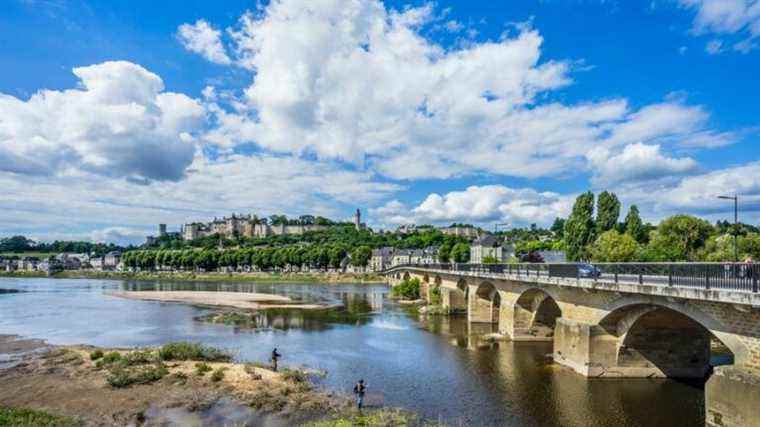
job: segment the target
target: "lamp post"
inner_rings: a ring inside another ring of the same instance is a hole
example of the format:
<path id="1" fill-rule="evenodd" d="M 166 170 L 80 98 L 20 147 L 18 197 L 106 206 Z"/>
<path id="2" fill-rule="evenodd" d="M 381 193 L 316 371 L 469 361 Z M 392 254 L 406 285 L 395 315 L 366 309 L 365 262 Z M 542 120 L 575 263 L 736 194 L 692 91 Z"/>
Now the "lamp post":
<path id="1" fill-rule="evenodd" d="M 733 196 L 718 196 L 719 199 L 734 200 L 734 228 L 733 232 L 734 238 L 734 256 L 735 262 L 738 262 L 738 249 L 737 245 L 738 223 L 738 197 L 736 194 Z"/>

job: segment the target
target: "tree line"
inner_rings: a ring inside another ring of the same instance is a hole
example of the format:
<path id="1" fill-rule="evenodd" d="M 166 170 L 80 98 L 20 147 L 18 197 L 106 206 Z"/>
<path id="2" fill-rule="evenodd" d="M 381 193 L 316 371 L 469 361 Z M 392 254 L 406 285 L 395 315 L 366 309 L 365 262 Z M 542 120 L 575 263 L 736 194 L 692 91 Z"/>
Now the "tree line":
<path id="1" fill-rule="evenodd" d="M 128 248 L 110 243 L 97 243 L 82 241 L 56 241 L 49 243 L 37 242 L 24 236 L 18 235 L 5 238 L 0 238 L 0 252 L 6 253 L 11 252 L 17 253 L 28 252 L 57 253 L 65 252 L 76 253 L 90 253 L 101 256 L 111 251 L 121 251 Z"/>
<path id="2" fill-rule="evenodd" d="M 741 224 L 737 227 L 726 222 L 719 222 L 714 226 L 705 220 L 694 216 L 682 214 L 674 215 L 663 220 L 656 226 L 643 222 L 636 204 L 631 206 L 623 221 L 619 222 L 621 205 L 615 193 L 604 191 L 596 199 L 592 191 L 581 194 L 576 200 L 570 215 L 564 222 L 562 232 L 563 245 L 569 261 L 590 260 L 600 262 L 667 262 L 690 261 L 730 261 L 734 260 L 733 237 L 737 237 L 738 255 L 741 261 L 747 257 L 760 258 L 760 230 L 752 225 Z"/>

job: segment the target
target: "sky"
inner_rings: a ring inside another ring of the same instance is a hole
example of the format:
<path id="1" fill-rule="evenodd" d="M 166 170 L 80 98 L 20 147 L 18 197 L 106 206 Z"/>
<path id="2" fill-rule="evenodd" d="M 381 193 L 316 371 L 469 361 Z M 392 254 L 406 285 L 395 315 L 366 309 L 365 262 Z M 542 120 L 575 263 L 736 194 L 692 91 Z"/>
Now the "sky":
<path id="1" fill-rule="evenodd" d="M 645 220 L 654 222 L 679 212 L 715 220 L 732 218 L 732 205 L 717 195 L 739 194 L 741 221 L 760 223 L 760 115 L 760 0 L 571 0 L 479 1 L 279 0 L 275 1 L 5 0 L 0 25 L 0 236 L 22 234 L 41 240 L 74 239 L 137 244 L 164 222 L 175 232 L 183 223 L 209 220 L 234 213 L 318 215 L 347 220 L 358 207 L 371 227 L 388 229 L 403 224 L 467 222 L 490 228 L 495 224 L 549 226 L 557 216 L 566 216 L 579 192 L 613 190 L 622 201 L 624 211 L 636 203 Z"/>

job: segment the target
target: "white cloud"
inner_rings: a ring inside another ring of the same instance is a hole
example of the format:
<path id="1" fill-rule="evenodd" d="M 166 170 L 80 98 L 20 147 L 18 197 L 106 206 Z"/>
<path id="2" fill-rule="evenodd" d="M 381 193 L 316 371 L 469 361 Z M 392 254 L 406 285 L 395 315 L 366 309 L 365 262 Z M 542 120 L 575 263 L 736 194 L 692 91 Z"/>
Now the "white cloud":
<path id="1" fill-rule="evenodd" d="M 757 47 L 753 41 L 760 36 L 760 3 L 756 0 L 678 0 L 682 6 L 697 11 L 693 24 L 693 33 L 698 34 L 739 34 L 744 39 L 734 44 L 733 48 L 739 52 L 747 53 Z M 708 52 L 717 53 L 716 47 L 720 48 L 713 39 L 708 45 Z"/>
<path id="2" fill-rule="evenodd" d="M 493 222 L 498 222 L 518 226 L 534 223 L 549 224 L 558 216 L 567 216 L 572 206 L 575 195 L 562 195 L 551 192 L 541 192 L 528 188 L 515 189 L 501 185 L 489 185 L 485 186 L 471 186 L 462 191 L 454 191 L 441 195 L 434 193 L 427 196 L 420 204 L 413 208 L 408 208 L 396 199 L 379 208 L 370 212 L 375 215 L 381 215 L 387 224 L 425 223 L 446 224 L 454 222 L 462 222 L 488 225 Z"/>
<path id="3" fill-rule="evenodd" d="M 132 244 L 137 245 L 145 242 L 146 234 L 145 230 L 142 230 L 116 226 L 92 231 L 89 236 L 89 240 L 98 243 L 113 243 L 126 246 Z"/>
<path id="4" fill-rule="evenodd" d="M 213 28 L 209 23 L 200 18 L 195 24 L 183 24 L 179 26 L 177 36 L 180 41 L 187 50 L 199 54 L 209 61 L 218 64 L 226 65 L 232 62 L 226 53 L 221 40 L 221 32 Z"/>
<path id="5" fill-rule="evenodd" d="M 192 136 L 205 122 L 205 111 L 198 102 L 182 94 L 165 92 L 161 78 L 138 65 L 123 61 L 114 61 L 73 69 L 74 74 L 80 79 L 81 88 L 61 91 L 41 90 L 26 101 L 0 93 L 0 170 L 27 175 L 58 175 L 88 172 L 106 176 L 123 177 L 140 181 L 181 179 L 187 166 L 191 163 L 195 149 Z"/>
<path id="6" fill-rule="evenodd" d="M 660 145 L 647 145 L 639 143 L 627 145 L 619 154 L 611 154 L 610 150 L 600 147 L 589 152 L 589 159 L 595 172 L 592 182 L 597 187 L 613 186 L 633 182 L 640 185 L 644 182 L 666 178 L 673 178 L 696 170 L 698 166 L 696 160 L 689 158 L 670 158 L 662 155 Z"/>
<path id="7" fill-rule="evenodd" d="M 395 179 L 444 178 L 482 173 L 532 178 L 563 175 L 586 168 L 586 153 L 600 144 L 626 145 L 632 143 L 681 144 L 694 139 L 705 145 L 722 145 L 730 138 L 708 129 L 709 116 L 702 107 L 668 102 L 631 110 L 626 99 L 612 99 L 568 105 L 551 101 L 551 93 L 571 84 L 572 62 L 541 60 L 542 36 L 526 24 L 517 25 L 514 34 L 506 34 L 497 41 L 472 42 L 463 47 L 444 48 L 423 36 L 425 25 L 435 21 L 432 5 L 395 12 L 376 0 L 360 0 L 348 3 L 324 0 L 312 2 L 285 0 L 271 3 L 258 14 L 245 14 L 232 34 L 237 63 L 252 71 L 253 82 L 232 112 L 214 104 L 210 107 L 219 125 L 207 133 L 206 140 L 227 147 L 252 142 L 267 150 L 296 154 L 309 153 L 321 158 L 338 159 Z"/>

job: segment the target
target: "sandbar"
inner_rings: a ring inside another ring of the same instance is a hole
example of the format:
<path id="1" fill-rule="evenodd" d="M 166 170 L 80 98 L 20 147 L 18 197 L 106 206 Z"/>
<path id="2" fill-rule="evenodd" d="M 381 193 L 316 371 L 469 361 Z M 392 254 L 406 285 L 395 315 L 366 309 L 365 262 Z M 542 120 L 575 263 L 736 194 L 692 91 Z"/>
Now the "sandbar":
<path id="1" fill-rule="evenodd" d="M 230 307 L 254 310 L 268 308 L 322 309 L 332 307 L 331 305 L 315 303 L 303 304 L 285 296 L 261 293 L 203 291 L 122 291 L 109 293 L 109 295 L 124 298 L 151 301 L 184 303 L 194 305 L 221 307 Z"/>

